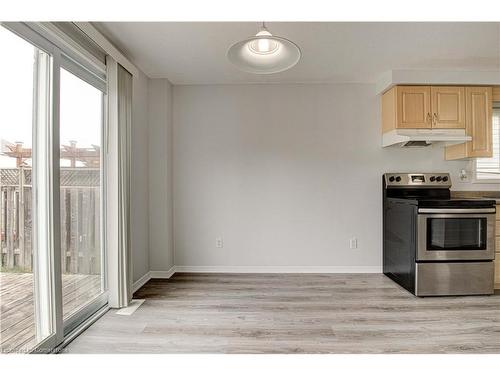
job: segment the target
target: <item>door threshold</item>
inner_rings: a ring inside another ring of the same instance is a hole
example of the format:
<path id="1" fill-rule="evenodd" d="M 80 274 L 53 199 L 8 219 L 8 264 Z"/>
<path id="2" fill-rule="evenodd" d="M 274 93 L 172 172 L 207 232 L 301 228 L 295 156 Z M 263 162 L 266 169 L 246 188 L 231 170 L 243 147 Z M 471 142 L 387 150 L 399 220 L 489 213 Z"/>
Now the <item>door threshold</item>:
<path id="1" fill-rule="evenodd" d="M 107 303 L 106 305 L 97 310 L 94 314 L 90 316 L 83 322 L 74 329 L 65 337 L 63 342 L 53 350 L 52 354 L 53 353 L 57 354 L 61 352 L 64 352 L 64 348 L 100 318 L 110 309 Z"/>

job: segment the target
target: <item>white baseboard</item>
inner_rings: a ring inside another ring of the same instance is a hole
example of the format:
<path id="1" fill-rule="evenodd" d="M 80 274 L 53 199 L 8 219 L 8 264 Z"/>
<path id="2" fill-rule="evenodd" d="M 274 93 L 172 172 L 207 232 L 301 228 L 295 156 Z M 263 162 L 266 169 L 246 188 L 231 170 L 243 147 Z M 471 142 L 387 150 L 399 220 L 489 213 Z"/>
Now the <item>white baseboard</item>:
<path id="1" fill-rule="evenodd" d="M 132 288 L 132 293 L 134 293 L 138 290 L 146 283 L 151 279 L 150 272 L 148 272 L 145 274 L 135 282 L 133 283 Z"/>
<path id="2" fill-rule="evenodd" d="M 175 272 L 212 273 L 382 273 L 382 266 L 175 266 Z"/>
<path id="3" fill-rule="evenodd" d="M 174 266 L 167 271 L 150 271 L 143 275 L 140 279 L 133 283 L 132 289 L 132 293 L 134 293 L 138 290 L 151 279 L 154 278 L 158 278 L 167 279 L 171 277 L 176 271 L 176 267 Z"/>
<path id="4" fill-rule="evenodd" d="M 382 266 L 173 266 L 167 271 L 149 271 L 133 284 L 133 294 L 151 279 L 154 278 L 168 279 L 173 276 L 176 272 L 205 273 L 347 273 L 382 273 Z"/>
<path id="5" fill-rule="evenodd" d="M 176 266 L 172 266 L 169 270 L 165 271 L 150 271 L 150 278 L 158 278 L 167 279 L 171 277 L 176 271 Z"/>

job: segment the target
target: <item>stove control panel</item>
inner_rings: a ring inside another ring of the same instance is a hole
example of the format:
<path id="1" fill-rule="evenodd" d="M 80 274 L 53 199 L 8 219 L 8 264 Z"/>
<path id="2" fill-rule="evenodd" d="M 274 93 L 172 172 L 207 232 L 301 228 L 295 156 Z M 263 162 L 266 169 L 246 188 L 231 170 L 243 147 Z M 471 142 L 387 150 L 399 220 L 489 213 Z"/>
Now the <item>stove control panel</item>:
<path id="1" fill-rule="evenodd" d="M 451 188 L 451 179 L 449 173 L 386 173 L 384 176 L 384 180 L 387 187 L 407 187 L 446 188 Z"/>

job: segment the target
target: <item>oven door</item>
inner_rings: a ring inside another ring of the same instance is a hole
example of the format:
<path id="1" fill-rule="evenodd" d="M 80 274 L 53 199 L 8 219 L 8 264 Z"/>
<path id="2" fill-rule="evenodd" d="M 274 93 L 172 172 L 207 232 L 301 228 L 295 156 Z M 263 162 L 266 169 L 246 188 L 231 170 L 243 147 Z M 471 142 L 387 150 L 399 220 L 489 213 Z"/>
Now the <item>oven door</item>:
<path id="1" fill-rule="evenodd" d="M 494 260 L 495 248 L 495 208 L 466 209 L 420 208 L 418 212 L 417 231 L 417 261 L 442 261 L 487 260 Z"/>

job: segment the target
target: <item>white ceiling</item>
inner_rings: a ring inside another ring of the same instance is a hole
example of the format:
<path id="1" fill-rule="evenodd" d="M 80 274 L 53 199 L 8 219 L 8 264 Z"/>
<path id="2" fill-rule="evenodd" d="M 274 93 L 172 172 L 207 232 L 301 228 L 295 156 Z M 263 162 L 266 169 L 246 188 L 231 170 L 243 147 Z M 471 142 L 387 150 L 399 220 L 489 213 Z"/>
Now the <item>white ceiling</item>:
<path id="1" fill-rule="evenodd" d="M 459 70 L 498 70 L 500 66 L 500 40 L 499 23 L 306 23 L 294 22 L 286 23 L 270 22 L 266 24 L 273 34 L 290 39 L 299 45 L 302 51 L 302 59 L 297 65 L 288 71 L 272 75 L 262 76 L 241 72 L 226 60 L 226 51 L 232 43 L 256 33 L 259 23 L 237 22 L 232 23 L 216 22 L 103 22 L 93 24 L 122 50 L 133 62 L 151 78 L 167 78 L 174 84 L 205 84 L 277 82 L 330 82 L 334 83 L 357 82 L 375 82 L 382 72 L 392 69 Z"/>

